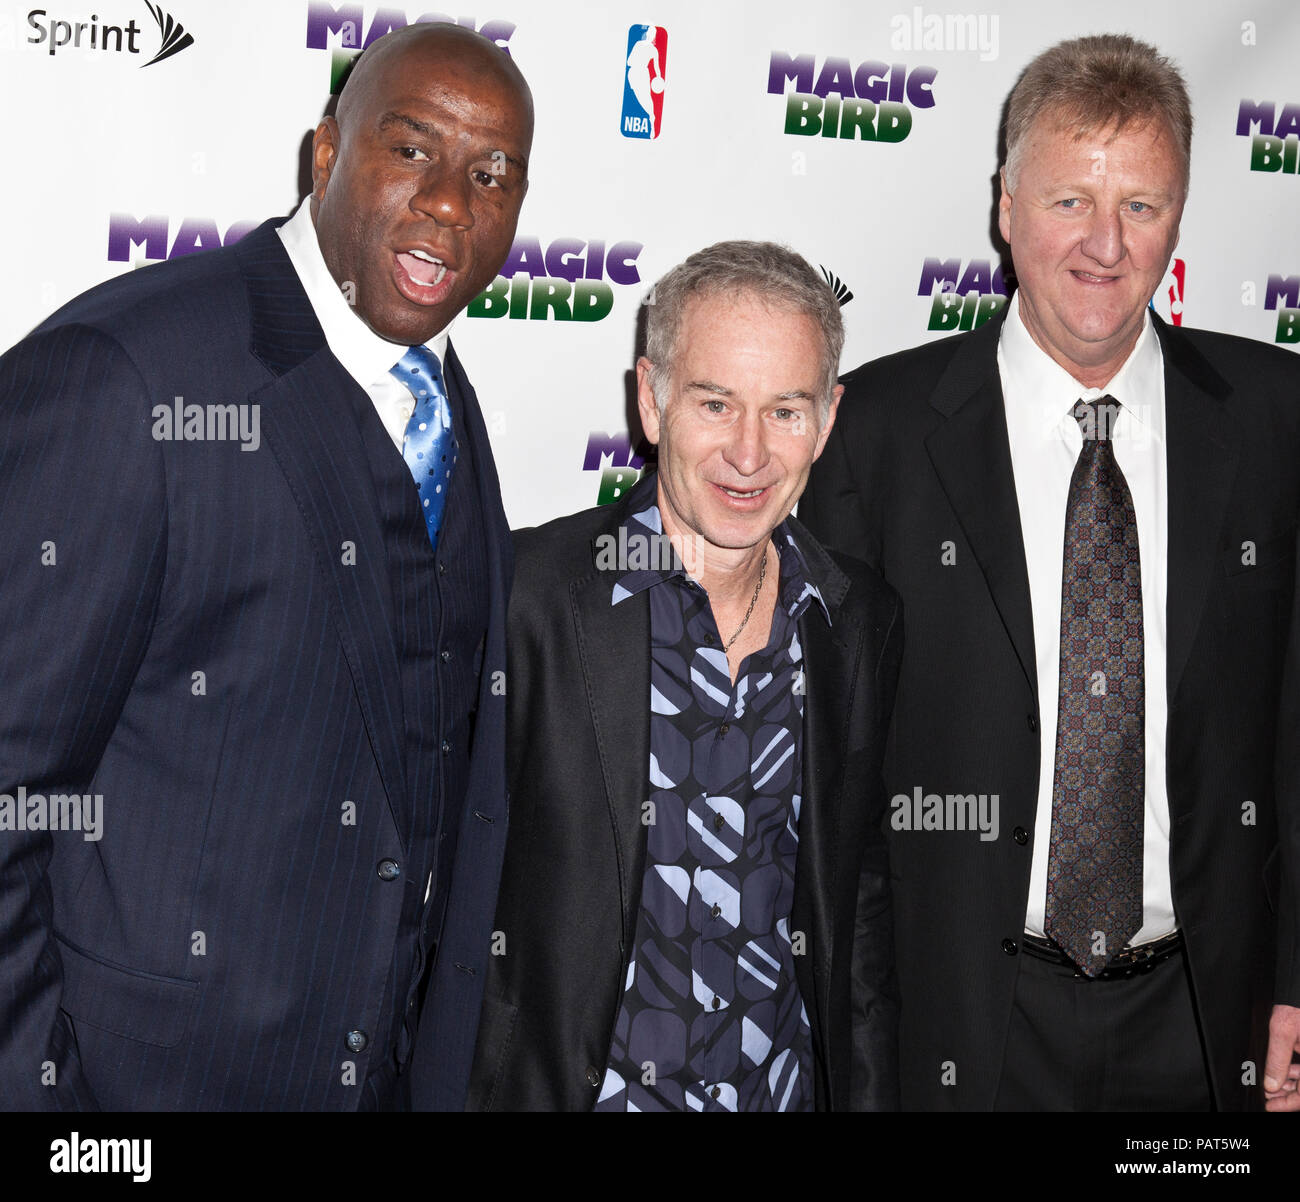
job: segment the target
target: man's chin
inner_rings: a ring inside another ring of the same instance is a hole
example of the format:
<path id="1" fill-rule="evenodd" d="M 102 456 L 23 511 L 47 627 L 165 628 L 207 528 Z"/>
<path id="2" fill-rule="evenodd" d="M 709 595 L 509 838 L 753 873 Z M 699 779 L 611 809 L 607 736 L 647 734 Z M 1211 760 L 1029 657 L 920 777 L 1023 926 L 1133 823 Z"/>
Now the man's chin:
<path id="1" fill-rule="evenodd" d="M 733 520 L 723 523 L 716 523 L 703 532 L 703 537 L 713 546 L 721 550 L 740 551 L 748 550 L 765 542 L 782 519 L 776 516 L 775 511 L 767 512 L 761 511 L 742 524 Z"/>
<path id="2" fill-rule="evenodd" d="M 1089 314 L 1087 320 L 1074 320 L 1068 327 L 1055 322 L 1051 329 L 1041 331 L 1033 340 L 1057 362 L 1064 360 L 1081 368 L 1110 362 L 1116 355 L 1129 351 L 1140 328 L 1141 312 L 1120 315 L 1115 313 Z"/>
<path id="3" fill-rule="evenodd" d="M 1135 308 L 1131 305 L 1116 305 L 1100 308 L 1083 310 L 1070 324 L 1067 332 L 1081 343 L 1098 346 L 1122 340 L 1138 326 L 1146 308 L 1145 303 Z"/>
<path id="4" fill-rule="evenodd" d="M 396 317 L 391 314 L 368 314 L 358 308 L 359 314 L 371 330 L 379 337 L 396 345 L 409 347 L 423 344 L 435 337 L 452 319 L 447 314 L 447 306 L 442 305 L 412 314 L 404 313 Z"/>

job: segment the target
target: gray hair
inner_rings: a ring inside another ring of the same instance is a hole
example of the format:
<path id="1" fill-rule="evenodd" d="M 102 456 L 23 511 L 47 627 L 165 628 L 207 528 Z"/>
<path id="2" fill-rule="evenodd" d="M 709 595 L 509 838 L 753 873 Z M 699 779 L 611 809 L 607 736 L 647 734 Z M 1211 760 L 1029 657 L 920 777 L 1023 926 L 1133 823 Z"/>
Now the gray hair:
<path id="1" fill-rule="evenodd" d="M 716 243 L 691 255 L 659 280 L 648 303 L 646 355 L 652 364 L 651 383 L 661 414 L 671 379 L 678 332 L 686 303 L 697 297 L 748 295 L 776 309 L 798 313 L 812 318 L 822 334 L 821 386 L 817 400 L 817 415 L 823 423 L 829 411 L 832 391 L 836 383 L 844 333 L 839 304 L 832 288 L 804 258 L 784 246 L 769 242 L 735 240 Z"/>
<path id="2" fill-rule="evenodd" d="M 1185 80 L 1176 65 L 1150 45 L 1126 35 L 1109 34 L 1083 37 L 1059 43 L 1037 56 L 1024 71 L 1011 93 L 1007 111 L 1005 174 L 1009 188 L 1014 188 L 1025 138 L 1037 118 L 1047 113 L 1064 126 L 1083 130 L 1139 128 L 1154 119 L 1165 122 L 1182 162 L 1184 192 L 1189 178 L 1192 129 L 1191 107 Z"/>

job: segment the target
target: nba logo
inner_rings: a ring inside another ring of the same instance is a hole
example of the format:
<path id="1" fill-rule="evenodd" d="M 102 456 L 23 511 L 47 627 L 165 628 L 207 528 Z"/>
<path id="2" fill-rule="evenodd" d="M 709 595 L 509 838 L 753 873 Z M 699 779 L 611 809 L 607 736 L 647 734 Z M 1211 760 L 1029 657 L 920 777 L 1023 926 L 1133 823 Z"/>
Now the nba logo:
<path id="1" fill-rule="evenodd" d="M 662 26 L 630 25 L 628 37 L 621 131 L 626 138 L 656 139 L 660 134 L 665 83 L 667 32 Z"/>
<path id="2" fill-rule="evenodd" d="M 1174 258 L 1162 284 L 1151 301 L 1151 308 L 1175 326 L 1182 326 L 1185 300 L 1186 266 L 1184 259 Z"/>

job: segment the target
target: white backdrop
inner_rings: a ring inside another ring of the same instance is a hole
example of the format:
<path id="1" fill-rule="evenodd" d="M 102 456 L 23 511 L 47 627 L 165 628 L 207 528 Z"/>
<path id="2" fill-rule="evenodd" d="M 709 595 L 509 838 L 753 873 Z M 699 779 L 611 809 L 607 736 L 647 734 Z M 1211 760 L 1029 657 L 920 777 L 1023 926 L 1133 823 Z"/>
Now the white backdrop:
<path id="1" fill-rule="evenodd" d="M 848 334 L 843 367 L 932 338 L 930 290 L 943 283 L 988 293 L 998 258 L 992 226 L 999 115 L 1014 78 L 1035 53 L 1065 36 L 1125 31 L 1153 42 L 1179 62 L 1191 85 L 1196 123 L 1191 195 L 1177 252 L 1183 283 L 1161 288 L 1156 306 L 1192 324 L 1275 342 L 1282 308 L 1300 308 L 1300 5 L 1290 0 L 1104 0 L 1088 4 L 1003 0 L 976 14 L 959 5 L 810 0 L 580 2 L 573 0 L 463 0 L 449 16 L 501 39 L 532 84 L 538 113 L 530 185 L 515 246 L 524 266 L 549 249 L 553 266 L 514 277 L 510 317 L 460 317 L 452 334 L 487 413 L 511 524 L 526 525 L 596 503 L 603 472 L 623 466 L 638 306 L 655 278 L 692 251 L 722 237 L 782 240 L 843 281 Z M 303 144 L 324 109 L 339 48 L 427 14 L 424 6 L 294 0 L 164 0 L 152 7 L 143 0 L 5 0 L 0 6 L 0 89 L 5 123 L 4 252 L 8 278 L 0 300 L 0 346 L 9 346 L 58 305 L 96 282 L 145 262 L 213 242 L 294 207 L 304 189 Z M 901 141 L 786 133 L 787 93 L 808 90 L 800 69 L 826 84 L 874 92 L 872 61 L 887 65 L 912 123 Z M 630 26 L 651 22 L 667 36 L 658 137 L 623 136 Z M 558 321 L 551 310 L 530 319 L 526 291 L 554 290 L 562 253 L 625 244 L 620 268 L 585 252 L 583 270 L 613 302 L 603 319 Z M 1237 133 L 1243 101 L 1258 115 Z M 1252 134 L 1278 136 L 1253 150 Z"/>

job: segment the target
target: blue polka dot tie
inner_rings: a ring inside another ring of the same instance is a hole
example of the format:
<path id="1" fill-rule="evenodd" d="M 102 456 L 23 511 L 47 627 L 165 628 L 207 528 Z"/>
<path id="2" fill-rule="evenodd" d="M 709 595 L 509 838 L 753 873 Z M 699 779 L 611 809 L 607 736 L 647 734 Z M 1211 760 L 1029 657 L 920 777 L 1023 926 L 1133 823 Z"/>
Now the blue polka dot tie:
<path id="1" fill-rule="evenodd" d="M 411 347 L 390 372 L 413 394 L 415 406 L 405 430 L 403 444 L 403 457 L 416 483 L 431 545 L 435 551 L 450 484 L 451 475 L 458 456 L 458 444 L 453 433 L 451 409 L 443 381 L 441 368 L 436 354 L 425 346 Z"/>

